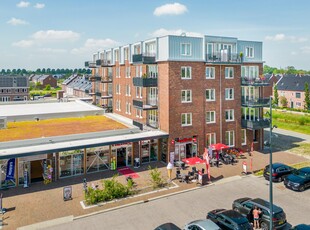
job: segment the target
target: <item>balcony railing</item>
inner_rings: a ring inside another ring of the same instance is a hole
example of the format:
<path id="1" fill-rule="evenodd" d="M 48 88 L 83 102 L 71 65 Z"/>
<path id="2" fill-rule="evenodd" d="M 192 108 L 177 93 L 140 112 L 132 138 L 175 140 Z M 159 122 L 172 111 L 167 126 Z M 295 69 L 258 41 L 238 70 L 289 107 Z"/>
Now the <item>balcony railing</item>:
<path id="1" fill-rule="evenodd" d="M 270 98 L 251 98 L 245 97 L 247 98 L 242 97 L 241 100 L 241 104 L 242 106 L 251 107 L 266 107 L 270 105 Z"/>
<path id="2" fill-rule="evenodd" d="M 101 81 L 101 76 L 97 75 L 93 75 L 92 76 L 91 75 L 89 79 L 91 80 L 89 81 Z"/>
<path id="3" fill-rule="evenodd" d="M 151 99 L 146 102 L 145 102 L 141 100 L 139 100 L 133 99 L 133 106 L 138 108 L 141 109 L 146 110 L 150 110 L 157 109 L 158 107 L 157 103 L 156 102 L 158 101 L 152 99 L 151 101 Z"/>
<path id="4" fill-rule="evenodd" d="M 156 78 L 147 78 L 141 77 L 143 78 L 135 77 L 134 76 L 133 81 L 134 86 L 145 87 L 157 87 L 158 85 L 158 79 Z"/>
<path id="5" fill-rule="evenodd" d="M 133 125 L 139 127 L 140 130 L 143 130 L 143 123 L 142 123 L 138 121 L 133 120 Z"/>
<path id="6" fill-rule="evenodd" d="M 145 54 L 133 54 L 132 57 L 132 62 L 135 63 L 149 64 L 153 64 L 156 63 L 156 59 L 155 54 L 147 53 L 143 53 Z"/>
<path id="7" fill-rule="evenodd" d="M 223 52 L 215 52 L 207 53 L 206 56 L 206 62 L 223 63 L 241 63 L 242 61 L 239 54 L 235 53 L 231 53 L 222 51 Z"/>
<path id="8" fill-rule="evenodd" d="M 96 68 L 97 66 L 96 67 L 96 62 L 88 61 L 85 62 L 85 67 L 88 68 Z"/>
<path id="9" fill-rule="evenodd" d="M 241 77 L 241 84 L 243 85 L 260 86 L 267 86 L 269 85 L 268 81 L 264 78 L 256 77 L 257 78 L 249 77 Z"/>
<path id="10" fill-rule="evenodd" d="M 242 119 L 241 122 L 241 126 L 244 128 L 252 130 L 256 130 L 260 129 L 267 128 L 269 127 L 269 123 L 270 124 L 268 119 L 266 119 L 260 118 L 262 119 L 250 120 L 246 120 Z"/>

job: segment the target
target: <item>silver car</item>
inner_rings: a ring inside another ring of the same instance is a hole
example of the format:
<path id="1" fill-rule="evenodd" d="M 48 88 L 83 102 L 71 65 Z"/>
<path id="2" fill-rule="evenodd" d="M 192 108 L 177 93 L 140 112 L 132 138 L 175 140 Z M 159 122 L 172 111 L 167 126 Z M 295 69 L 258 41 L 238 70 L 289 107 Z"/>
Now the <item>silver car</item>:
<path id="1" fill-rule="evenodd" d="M 206 219 L 201 219 L 203 220 L 196 220 L 189 223 L 185 225 L 183 229 L 186 230 L 220 230 L 221 228 L 216 224 L 210 220 Z"/>

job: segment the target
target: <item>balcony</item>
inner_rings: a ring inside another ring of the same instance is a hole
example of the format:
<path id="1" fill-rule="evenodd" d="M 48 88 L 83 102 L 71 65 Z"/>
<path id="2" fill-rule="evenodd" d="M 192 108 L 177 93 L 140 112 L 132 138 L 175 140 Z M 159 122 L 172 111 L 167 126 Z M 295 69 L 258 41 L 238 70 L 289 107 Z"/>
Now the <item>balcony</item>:
<path id="1" fill-rule="evenodd" d="M 221 52 L 217 52 L 207 53 L 206 56 L 206 62 L 217 63 L 233 63 L 238 64 L 242 63 L 242 59 L 241 59 L 239 54 L 235 53 L 229 53 L 228 50 L 222 50 Z"/>
<path id="2" fill-rule="evenodd" d="M 253 78 L 249 77 L 241 77 L 241 85 L 247 86 L 251 85 L 249 86 L 268 86 L 269 84 L 267 80 L 263 77 L 260 78 L 260 77 Z"/>
<path id="3" fill-rule="evenodd" d="M 96 67 L 96 62 L 88 61 L 85 62 L 85 67 L 88 68 L 96 68 L 97 66 Z"/>
<path id="4" fill-rule="evenodd" d="M 133 99 L 133 106 L 140 109 L 145 110 L 151 110 L 158 109 L 158 107 L 156 103 L 154 102 L 156 101 L 146 103 L 146 102 L 141 101 L 143 100 L 139 100 Z"/>
<path id="5" fill-rule="evenodd" d="M 246 98 L 242 97 L 241 100 L 241 105 L 245 107 L 268 107 L 270 104 L 270 98 L 253 98 L 249 99 L 248 97 Z"/>
<path id="6" fill-rule="evenodd" d="M 158 79 L 156 78 L 145 78 L 135 77 L 134 76 L 133 81 L 134 86 L 145 87 L 157 87 L 158 85 Z"/>
<path id="7" fill-rule="evenodd" d="M 132 62 L 138 64 L 154 64 L 156 63 L 156 59 L 155 54 L 152 54 L 147 53 L 143 54 L 133 54 L 132 57 Z"/>
<path id="8" fill-rule="evenodd" d="M 90 76 L 89 80 L 92 81 L 101 81 L 101 76 L 97 75 L 93 75 L 91 76 Z"/>
<path id="9" fill-rule="evenodd" d="M 96 91 L 95 96 L 100 97 L 101 97 L 101 92 L 97 92 Z"/>
<path id="10" fill-rule="evenodd" d="M 269 127 L 269 121 L 270 120 L 266 119 L 260 118 L 262 119 L 252 120 L 246 120 L 242 119 L 241 122 L 241 126 L 244 128 L 252 130 L 257 130 L 267 128 Z"/>
<path id="11" fill-rule="evenodd" d="M 104 92 L 103 92 L 101 96 L 101 99 L 109 99 L 113 98 L 113 97 L 112 93 Z"/>
<path id="12" fill-rule="evenodd" d="M 106 76 L 101 79 L 101 83 L 112 83 L 112 75 L 111 77 L 107 76 Z"/>

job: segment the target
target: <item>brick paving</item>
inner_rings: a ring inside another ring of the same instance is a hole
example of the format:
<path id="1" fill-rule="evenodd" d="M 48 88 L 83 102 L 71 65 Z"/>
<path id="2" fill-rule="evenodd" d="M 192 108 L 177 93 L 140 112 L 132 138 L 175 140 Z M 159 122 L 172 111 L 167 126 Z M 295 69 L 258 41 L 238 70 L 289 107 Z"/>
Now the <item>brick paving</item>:
<path id="1" fill-rule="evenodd" d="M 34 183 L 28 188 L 19 187 L 2 190 L 3 196 L 3 206 L 8 211 L 2 216 L 4 225 L 2 229 L 15 229 L 19 227 L 58 218 L 72 215 L 75 217 L 115 207 L 137 201 L 146 200 L 158 196 L 200 186 L 195 183 L 180 183 L 179 180 L 174 179 L 174 182 L 180 186 L 178 188 L 167 190 L 130 199 L 126 199 L 119 201 L 105 204 L 101 206 L 88 209 L 83 209 L 79 202 L 83 200 L 83 187 L 82 182 L 84 177 L 87 178 L 89 187 L 92 183 L 98 184 L 100 189 L 102 179 L 109 178 L 118 173 L 117 171 L 107 171 L 83 176 L 79 176 L 60 180 L 44 186 L 43 182 Z M 241 175 L 243 161 L 247 162 L 249 172 L 255 171 L 263 168 L 269 161 L 269 154 L 255 152 L 250 156 L 246 155 L 246 159 L 240 159 L 238 163 L 234 165 L 221 165 L 219 168 L 211 167 L 211 177 L 212 181 L 237 175 Z M 287 152 L 275 152 L 273 155 L 273 162 L 282 162 L 288 164 L 293 164 L 310 160 Z M 138 173 L 140 177 L 134 180 L 138 188 L 145 187 L 150 185 L 150 179 L 148 165 L 143 165 L 137 169 L 131 168 Z M 63 186 L 72 185 L 73 199 L 68 201 L 63 201 Z M 161 172 L 163 177 L 167 180 L 167 174 L 166 165 L 160 162 L 150 164 L 153 167 L 157 167 Z M 123 175 L 119 174 L 118 180 L 125 183 L 126 179 Z M 196 169 L 200 169 L 206 165 L 198 164 Z M 250 162 L 251 158 L 253 163 L 253 170 L 250 169 Z M 181 172 L 187 173 L 191 166 Z M 173 176 L 175 176 L 176 167 L 173 171 Z"/>

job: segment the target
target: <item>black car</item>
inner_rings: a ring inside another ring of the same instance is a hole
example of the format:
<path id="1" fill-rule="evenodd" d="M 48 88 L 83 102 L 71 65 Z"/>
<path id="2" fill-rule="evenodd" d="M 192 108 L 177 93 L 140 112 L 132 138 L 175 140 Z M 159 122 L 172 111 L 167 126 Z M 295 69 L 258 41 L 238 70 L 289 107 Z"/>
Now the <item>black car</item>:
<path id="1" fill-rule="evenodd" d="M 231 210 L 221 209 L 217 209 L 209 212 L 208 213 L 206 218 L 211 220 L 215 223 L 222 229 L 231 230 L 231 229 L 236 230 L 248 230 L 253 229 L 252 225 L 249 222 L 245 217 L 238 212 Z"/>
<path id="2" fill-rule="evenodd" d="M 164 224 L 163 224 L 155 228 L 154 230 L 181 230 L 181 228 L 180 228 L 174 224 L 172 223 L 166 223 Z"/>
<path id="3" fill-rule="evenodd" d="M 283 181 L 285 177 L 292 173 L 297 169 L 294 168 L 289 166 L 282 163 L 273 163 L 272 166 L 272 181 L 281 182 Z M 264 168 L 264 172 L 263 174 L 266 180 L 269 180 L 270 170 L 269 165 L 268 165 Z"/>
<path id="4" fill-rule="evenodd" d="M 298 170 L 297 170 L 292 174 L 285 178 L 284 183 L 286 187 L 291 189 L 294 190 L 303 191 L 309 187 L 310 187 L 310 167 L 305 167 Z"/>
<path id="5" fill-rule="evenodd" d="M 246 216 L 249 221 L 253 223 L 253 210 L 255 206 L 259 208 L 261 210 L 260 219 L 259 217 L 260 227 L 264 230 L 265 230 L 269 229 L 270 219 L 270 204 L 269 202 L 259 198 L 252 199 L 250 198 L 241 198 L 236 200 L 235 200 L 232 205 L 233 210 L 240 212 L 242 215 Z M 275 205 L 273 205 L 273 224 L 274 228 L 278 229 L 283 227 L 287 225 L 286 215 L 282 208 L 279 207 Z"/>
<path id="6" fill-rule="evenodd" d="M 300 225 L 297 225 L 291 228 L 291 230 L 310 230 L 310 225 L 302 224 L 298 224 Z"/>

